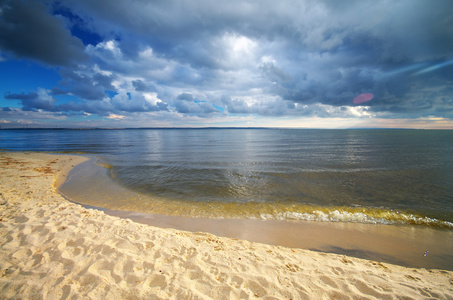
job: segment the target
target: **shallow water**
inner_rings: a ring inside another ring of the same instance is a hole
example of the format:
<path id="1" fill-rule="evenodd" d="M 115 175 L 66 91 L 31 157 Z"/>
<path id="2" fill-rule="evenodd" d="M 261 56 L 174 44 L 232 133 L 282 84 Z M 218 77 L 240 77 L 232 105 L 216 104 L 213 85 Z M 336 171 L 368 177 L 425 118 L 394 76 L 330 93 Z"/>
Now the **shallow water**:
<path id="1" fill-rule="evenodd" d="M 101 209 L 108 214 L 131 219 L 137 222 L 164 228 L 170 228 L 198 232 L 207 232 L 220 236 L 247 240 L 254 242 L 340 254 L 376 261 L 411 267 L 453 270 L 453 230 L 430 226 L 368 224 L 361 222 L 321 222 L 281 219 L 259 220 L 247 218 L 193 218 L 181 216 L 191 214 L 186 211 L 188 205 L 173 203 L 175 211 L 170 215 L 142 213 L 139 208 L 128 211 L 132 199 L 138 199 L 145 196 L 131 191 L 115 183 L 108 175 L 108 170 L 95 164 L 95 159 L 77 166 L 70 172 L 68 180 L 60 188 L 60 192 L 70 200 L 83 204 L 90 208 Z M 150 210 L 168 212 L 168 203 L 148 199 L 146 203 L 155 203 Z M 208 215 L 213 216 L 209 209 Z"/>
<path id="2" fill-rule="evenodd" d="M 453 222 L 453 131 L 429 130 L 314 130 L 296 129 L 290 130 L 268 129 L 139 129 L 135 130 L 0 130 L 0 148 L 16 150 L 79 152 L 97 156 L 100 164 L 109 168 L 109 176 L 118 184 L 133 192 L 135 196 L 123 198 L 104 196 L 110 200 L 105 205 L 129 210 L 196 217 L 298 220 L 347 221 L 369 223 L 390 223 L 421 224 L 451 228 Z"/>

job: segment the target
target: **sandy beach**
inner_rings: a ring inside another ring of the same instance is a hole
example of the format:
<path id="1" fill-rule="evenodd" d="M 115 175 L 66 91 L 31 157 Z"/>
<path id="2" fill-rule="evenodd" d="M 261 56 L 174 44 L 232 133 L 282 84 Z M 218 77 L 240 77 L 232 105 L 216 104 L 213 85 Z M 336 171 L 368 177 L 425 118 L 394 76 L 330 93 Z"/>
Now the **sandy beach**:
<path id="1" fill-rule="evenodd" d="M 453 299 L 453 271 L 416 269 L 343 256 L 275 246 L 216 236 L 211 234 L 159 228 L 104 214 L 102 211 L 87 209 L 64 199 L 56 190 L 72 167 L 87 159 L 79 156 L 2 152 L 0 159 L 0 298 L 7 299 L 244 299 L 252 298 L 279 299 Z"/>

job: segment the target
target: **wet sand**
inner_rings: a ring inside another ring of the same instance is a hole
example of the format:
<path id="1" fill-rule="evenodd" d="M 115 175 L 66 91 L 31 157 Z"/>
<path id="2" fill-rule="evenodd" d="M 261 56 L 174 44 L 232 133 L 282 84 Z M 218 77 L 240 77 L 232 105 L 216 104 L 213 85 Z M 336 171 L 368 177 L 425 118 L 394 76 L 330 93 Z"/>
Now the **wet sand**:
<path id="1" fill-rule="evenodd" d="M 453 299 L 453 272 L 448 271 L 411 268 L 345 256 L 251 242 L 243 240 L 220 237 L 207 233 L 185 231 L 155 227 L 108 215 L 101 211 L 86 208 L 68 201 L 56 192 L 55 183 L 66 176 L 64 170 L 82 161 L 82 157 L 31 153 L 0 153 L 0 246 L 0 298 L 45 299 L 240 299 L 254 298 L 275 299 L 330 299 L 334 298 L 351 299 L 355 298 L 368 299 L 419 299 L 426 298 Z"/>
<path id="2" fill-rule="evenodd" d="M 130 219 L 140 223 L 165 228 L 171 228 L 195 232 L 208 232 L 218 236 L 226 237 L 274 245 L 345 255 L 360 258 L 395 264 L 408 267 L 443 269 L 453 271 L 453 232 L 449 231 L 426 228 L 414 228 L 410 226 L 400 225 L 396 226 L 347 223 L 314 222 L 262 220 L 234 220 L 230 219 L 218 220 L 199 218 L 191 218 L 146 214 L 131 212 L 104 210 L 106 214 Z"/>

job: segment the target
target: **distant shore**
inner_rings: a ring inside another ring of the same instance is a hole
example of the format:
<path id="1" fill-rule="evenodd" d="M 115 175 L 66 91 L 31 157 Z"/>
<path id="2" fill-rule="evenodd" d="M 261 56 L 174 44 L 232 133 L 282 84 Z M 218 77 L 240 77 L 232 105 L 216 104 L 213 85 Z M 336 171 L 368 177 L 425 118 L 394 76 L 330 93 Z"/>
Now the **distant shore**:
<path id="1" fill-rule="evenodd" d="M 206 233 L 194 233 L 172 229 L 164 229 L 136 223 L 129 220 L 107 215 L 101 211 L 89 209 L 69 202 L 56 192 L 56 188 L 64 179 L 71 168 L 86 159 L 78 156 L 17 152 L 1 152 L 0 157 L 0 298 L 21 297 L 25 299 L 37 298 L 54 299 L 78 298 L 101 299 L 123 299 L 133 297 L 140 299 L 174 299 L 197 298 L 230 299 L 247 298 L 307 299 L 322 298 L 428 298 L 453 299 L 453 272 L 449 271 L 408 268 L 350 257 L 268 245 L 221 237 Z"/>

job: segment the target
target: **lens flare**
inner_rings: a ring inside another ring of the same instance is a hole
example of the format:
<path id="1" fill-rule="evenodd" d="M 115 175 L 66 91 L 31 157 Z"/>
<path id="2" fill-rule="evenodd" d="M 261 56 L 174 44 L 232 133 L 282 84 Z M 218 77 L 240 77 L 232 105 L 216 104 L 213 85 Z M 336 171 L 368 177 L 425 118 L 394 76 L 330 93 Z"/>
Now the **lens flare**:
<path id="1" fill-rule="evenodd" d="M 430 72 L 443 68 L 452 64 L 453 64 L 453 59 L 451 60 L 445 61 L 441 63 L 436 64 L 430 67 L 424 69 L 414 74 L 414 75 L 418 75 Z"/>
<path id="2" fill-rule="evenodd" d="M 370 101 L 374 96 L 372 93 L 363 93 L 353 99 L 353 103 L 358 104 L 359 104 Z"/>

